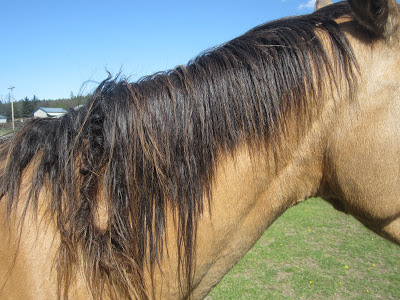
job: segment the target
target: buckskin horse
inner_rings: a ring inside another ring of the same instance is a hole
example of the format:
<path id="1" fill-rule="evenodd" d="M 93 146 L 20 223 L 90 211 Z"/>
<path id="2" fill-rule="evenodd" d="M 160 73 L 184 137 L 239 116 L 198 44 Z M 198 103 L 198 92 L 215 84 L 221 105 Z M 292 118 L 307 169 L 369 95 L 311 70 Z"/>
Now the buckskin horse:
<path id="1" fill-rule="evenodd" d="M 400 243 L 400 50 L 399 7 L 395 0 L 351 0 L 324 7 L 309 15 L 283 19 L 258 26 L 241 36 L 202 54 L 185 65 L 129 83 L 122 78 L 109 78 L 100 85 L 85 106 L 58 119 L 34 120 L 1 145 L 0 298 L 5 299 L 47 299 L 60 298 L 83 299 L 149 299 L 203 298 L 235 263 L 248 251 L 271 223 L 290 207 L 312 196 L 321 196 L 337 209 L 352 215 L 369 228 L 396 243 Z"/>

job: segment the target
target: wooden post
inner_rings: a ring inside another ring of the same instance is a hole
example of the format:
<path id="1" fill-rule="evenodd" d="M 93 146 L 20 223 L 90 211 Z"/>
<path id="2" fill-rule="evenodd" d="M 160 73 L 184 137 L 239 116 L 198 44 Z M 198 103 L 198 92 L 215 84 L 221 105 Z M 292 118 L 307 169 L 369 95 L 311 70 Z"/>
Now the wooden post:
<path id="1" fill-rule="evenodd" d="M 12 86 L 9 88 L 11 92 L 10 93 L 11 108 L 12 122 L 12 127 L 13 131 L 15 129 L 14 124 L 14 116 L 13 101 L 13 89 L 16 87 Z"/>

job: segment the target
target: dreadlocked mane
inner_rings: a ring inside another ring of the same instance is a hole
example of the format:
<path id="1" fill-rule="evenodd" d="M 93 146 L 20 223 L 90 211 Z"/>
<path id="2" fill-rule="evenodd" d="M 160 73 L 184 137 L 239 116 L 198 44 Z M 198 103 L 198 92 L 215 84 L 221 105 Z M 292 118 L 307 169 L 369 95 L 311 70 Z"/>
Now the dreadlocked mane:
<path id="1" fill-rule="evenodd" d="M 125 80 L 109 78 L 100 85 L 86 105 L 78 110 L 73 110 L 59 119 L 34 119 L 12 138 L 2 144 L 1 157 L 6 163 L 1 172 L 1 198 L 6 202 L 8 218 L 19 202 L 27 210 L 31 208 L 37 211 L 39 194 L 44 187 L 50 196 L 46 208 L 56 223 L 61 240 L 57 265 L 60 298 L 66 298 L 76 268 L 81 263 L 93 298 L 100 299 L 106 293 L 113 297 L 147 299 L 148 295 L 144 280 L 144 270 L 148 261 L 152 271 L 163 258 L 163 244 L 166 232 L 166 209 L 171 209 L 176 215 L 178 230 L 177 243 L 179 262 L 178 270 L 182 276 L 182 286 L 189 291 L 193 288 L 192 281 L 197 221 L 203 210 L 203 200 L 209 198 L 212 206 L 211 186 L 216 165 L 220 153 L 233 153 L 239 144 L 273 140 L 285 122 L 284 115 L 288 110 L 299 111 L 299 124 L 305 124 L 314 117 L 308 108 L 322 106 L 318 101 L 324 90 L 323 78 L 346 78 L 350 89 L 356 62 L 351 48 L 345 36 L 333 19 L 351 12 L 343 2 L 333 10 L 328 7 L 310 15 L 284 19 L 262 25 L 233 40 L 202 54 L 184 66 L 145 77 L 134 83 L 129 83 Z M 33 164 L 34 171 L 27 194 L 20 194 L 22 176 L 27 167 Z M 96 222 L 96 211 L 101 204 L 107 211 L 107 223 L 100 229 Z"/>

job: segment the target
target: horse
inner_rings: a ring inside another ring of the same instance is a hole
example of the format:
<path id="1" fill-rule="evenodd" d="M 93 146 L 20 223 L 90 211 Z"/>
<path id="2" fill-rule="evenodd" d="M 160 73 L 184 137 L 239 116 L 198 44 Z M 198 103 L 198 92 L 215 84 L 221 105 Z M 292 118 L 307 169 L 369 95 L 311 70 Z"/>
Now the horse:
<path id="1" fill-rule="evenodd" d="M 252 246 L 268 227 L 287 209 L 311 197 L 322 197 L 338 210 L 352 215 L 370 229 L 400 245 L 400 77 L 400 18 L 399 7 L 395 0 L 350 0 L 320 8 L 312 14 L 287 18 L 259 25 L 241 36 L 203 53 L 184 65 L 131 82 L 121 76 L 107 79 L 101 83 L 85 106 L 58 119 L 36 119 L 1 144 L 0 215 L 0 298 L 8 299 L 202 299 Z"/>

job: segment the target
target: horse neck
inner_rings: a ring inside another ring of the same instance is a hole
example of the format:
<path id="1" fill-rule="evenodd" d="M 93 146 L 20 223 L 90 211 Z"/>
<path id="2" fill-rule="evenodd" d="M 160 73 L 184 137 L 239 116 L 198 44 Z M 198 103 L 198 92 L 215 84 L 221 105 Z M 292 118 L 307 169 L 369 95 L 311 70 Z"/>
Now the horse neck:
<path id="1" fill-rule="evenodd" d="M 224 155 L 219 161 L 212 190 L 212 198 L 209 203 L 199 221 L 196 258 L 195 298 L 206 296 L 208 286 L 212 286 L 213 280 L 219 278 L 251 248 L 268 226 L 288 208 L 318 193 L 323 176 L 323 141 L 325 130 L 323 119 L 326 112 L 322 112 L 321 116 L 312 124 L 306 132 L 300 133 L 295 120 L 287 123 L 286 132 L 277 146 L 272 144 L 265 147 L 254 148 L 246 144 L 241 145 L 233 155 Z"/>

